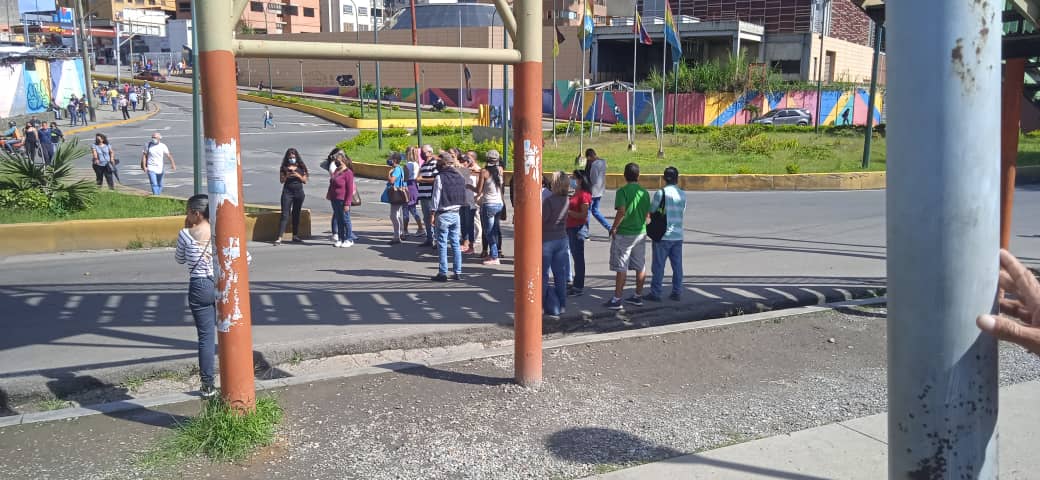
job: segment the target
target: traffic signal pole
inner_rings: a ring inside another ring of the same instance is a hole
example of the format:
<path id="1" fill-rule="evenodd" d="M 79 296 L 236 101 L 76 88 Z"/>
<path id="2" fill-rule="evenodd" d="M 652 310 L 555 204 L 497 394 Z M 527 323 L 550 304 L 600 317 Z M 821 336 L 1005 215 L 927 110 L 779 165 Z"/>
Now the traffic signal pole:
<path id="1" fill-rule="evenodd" d="M 232 3 L 225 0 L 197 0 L 196 12 L 198 24 L 193 26 L 198 33 L 199 67 L 204 74 L 200 76 L 204 105 L 204 142 L 208 190 L 215 233 L 213 241 L 216 253 L 217 321 L 221 391 L 223 398 L 233 408 L 242 412 L 252 411 L 255 406 L 255 393 L 249 288 L 244 204 L 243 197 L 239 123 L 235 74 L 235 58 L 232 52 L 232 33 L 235 22 Z"/>

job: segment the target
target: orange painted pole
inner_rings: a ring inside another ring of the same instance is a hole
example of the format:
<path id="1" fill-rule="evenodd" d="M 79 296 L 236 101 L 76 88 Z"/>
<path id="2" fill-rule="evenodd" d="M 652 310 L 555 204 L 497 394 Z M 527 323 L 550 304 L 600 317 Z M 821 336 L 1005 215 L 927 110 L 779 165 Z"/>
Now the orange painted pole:
<path id="1" fill-rule="evenodd" d="M 1001 248 L 1009 248 L 1018 148 L 1018 142 L 1020 126 L 1021 106 L 1023 95 L 1024 72 L 1026 59 L 1022 58 L 1005 60 L 1001 105 L 1001 183 L 1000 242 Z"/>
<path id="2" fill-rule="evenodd" d="M 215 229 L 217 312 L 221 393 L 225 401 L 235 409 L 245 413 L 255 408 L 255 391 L 253 367 L 253 354 L 244 204 L 243 197 L 239 125 L 235 72 L 235 59 L 231 50 L 233 22 L 232 3 L 225 0 L 199 0 L 197 5 L 200 75 L 204 113 L 204 142 L 208 192 Z"/>
<path id="3" fill-rule="evenodd" d="M 514 134 L 514 149 L 515 253 L 514 277 L 515 293 L 515 381 L 524 386 L 536 386 L 542 381 L 542 270 L 541 193 L 543 133 L 542 128 L 542 81 L 543 77 L 541 20 L 542 0 L 515 0 L 514 7 L 518 29 L 515 43 L 521 54 L 521 62 L 514 67 L 514 83 L 516 91 L 513 122 Z"/>

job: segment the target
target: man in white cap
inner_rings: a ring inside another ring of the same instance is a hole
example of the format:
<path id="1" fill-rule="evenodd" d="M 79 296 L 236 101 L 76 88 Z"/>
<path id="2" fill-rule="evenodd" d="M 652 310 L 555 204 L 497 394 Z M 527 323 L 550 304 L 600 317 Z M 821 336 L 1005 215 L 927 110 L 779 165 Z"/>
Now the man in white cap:
<path id="1" fill-rule="evenodd" d="M 153 195 L 158 195 L 162 194 L 164 170 L 164 161 L 167 157 L 170 162 L 170 167 L 171 171 L 176 171 L 176 166 L 174 160 L 167 146 L 161 142 L 162 135 L 158 132 L 152 134 L 151 140 L 145 147 L 142 153 L 141 164 L 142 170 L 147 173 L 152 190 Z"/>

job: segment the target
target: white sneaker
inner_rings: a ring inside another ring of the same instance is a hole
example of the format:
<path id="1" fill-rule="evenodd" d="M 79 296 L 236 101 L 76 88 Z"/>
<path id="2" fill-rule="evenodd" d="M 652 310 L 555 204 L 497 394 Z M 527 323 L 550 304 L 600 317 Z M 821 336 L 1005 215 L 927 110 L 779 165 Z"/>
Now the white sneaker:
<path id="1" fill-rule="evenodd" d="M 336 242 L 337 240 L 338 242 L 338 235 L 334 234 L 332 235 L 330 235 L 330 241 Z"/>
<path id="2" fill-rule="evenodd" d="M 346 240 L 339 246 L 342 248 L 348 248 L 353 246 L 354 244 L 354 242 L 350 240 Z"/>
<path id="3" fill-rule="evenodd" d="M 337 248 L 342 247 L 342 242 L 338 240 L 337 239 L 333 245 L 333 246 Z"/>

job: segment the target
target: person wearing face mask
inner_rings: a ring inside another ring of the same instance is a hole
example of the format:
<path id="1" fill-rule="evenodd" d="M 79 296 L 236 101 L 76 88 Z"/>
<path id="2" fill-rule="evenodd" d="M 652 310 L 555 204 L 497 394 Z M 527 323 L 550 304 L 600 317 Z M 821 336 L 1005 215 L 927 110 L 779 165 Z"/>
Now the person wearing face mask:
<path id="1" fill-rule="evenodd" d="M 174 160 L 167 146 L 161 142 L 162 135 L 156 131 L 142 153 L 141 164 L 141 169 L 147 173 L 152 190 L 153 195 L 161 195 L 163 186 L 163 179 L 165 171 L 164 166 L 164 159 L 169 158 L 171 171 L 176 171 L 176 166 Z"/>
<path id="2" fill-rule="evenodd" d="M 201 381 L 201 395 L 207 398 L 217 393 L 214 384 L 215 371 L 216 329 L 215 289 L 211 239 L 212 233 L 209 218 L 209 202 L 207 194 L 199 194 L 188 199 L 184 228 L 179 232 L 175 254 L 175 262 L 188 266 L 189 279 L 188 304 L 194 318 L 198 340 L 198 358 Z"/>
<path id="3" fill-rule="evenodd" d="M 280 169 L 279 179 L 283 186 L 281 197 L 281 215 L 278 234 L 274 244 L 280 245 L 291 216 L 292 223 L 292 242 L 297 243 L 303 243 L 299 235 L 299 226 L 302 207 L 305 197 L 303 186 L 309 179 L 308 170 L 298 152 L 295 148 L 289 148 L 284 154 Z"/>
<path id="4" fill-rule="evenodd" d="M 589 237 L 588 214 L 591 204 L 591 182 L 583 169 L 573 171 L 570 181 L 570 188 L 574 192 L 568 202 L 566 229 L 569 250 L 573 263 L 573 277 L 571 286 L 567 291 L 567 296 L 581 296 L 584 290 L 585 270 L 586 265 L 585 258 L 585 242 Z"/>
<path id="5" fill-rule="evenodd" d="M 355 244 L 351 237 L 351 227 L 349 216 L 354 185 L 354 176 L 350 166 L 351 160 L 341 151 L 337 151 L 333 156 L 332 161 L 333 169 L 330 176 L 330 184 L 325 198 L 331 202 L 333 217 L 336 227 L 337 237 L 334 243 L 334 247 L 350 247 Z"/>

